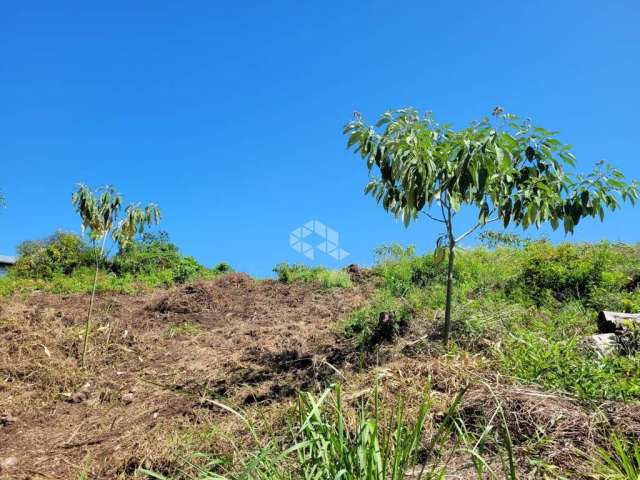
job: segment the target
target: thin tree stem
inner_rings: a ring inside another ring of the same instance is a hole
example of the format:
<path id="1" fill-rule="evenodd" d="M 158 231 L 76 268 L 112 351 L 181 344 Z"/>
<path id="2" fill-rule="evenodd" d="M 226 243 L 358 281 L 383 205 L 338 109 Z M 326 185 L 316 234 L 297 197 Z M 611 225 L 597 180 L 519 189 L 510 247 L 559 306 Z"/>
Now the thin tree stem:
<path id="1" fill-rule="evenodd" d="M 447 221 L 448 247 L 449 251 L 448 260 L 447 279 L 446 296 L 445 315 L 443 339 L 443 343 L 445 347 L 448 345 L 450 336 L 451 326 L 452 293 L 453 287 L 453 272 L 455 253 L 455 247 L 456 241 L 453 234 L 452 219 L 451 207 L 447 204 Z"/>
<path id="2" fill-rule="evenodd" d="M 86 369 L 86 356 L 88 348 L 88 339 L 90 330 L 91 320 L 94 305 L 96 289 L 97 289 L 97 282 L 99 270 L 99 263 L 103 253 L 105 245 L 106 239 L 106 235 L 105 233 L 101 247 L 99 252 L 96 252 L 96 266 L 94 276 L 92 291 L 88 313 L 85 326 L 84 337 L 83 341 L 82 362 L 82 367 Z"/>

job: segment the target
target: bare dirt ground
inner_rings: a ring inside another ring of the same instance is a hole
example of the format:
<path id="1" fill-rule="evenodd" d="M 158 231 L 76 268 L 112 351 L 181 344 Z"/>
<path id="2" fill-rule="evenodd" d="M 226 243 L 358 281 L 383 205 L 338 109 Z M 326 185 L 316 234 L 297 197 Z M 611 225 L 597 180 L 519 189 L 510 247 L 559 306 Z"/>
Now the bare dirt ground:
<path id="1" fill-rule="evenodd" d="M 235 405 L 265 404 L 294 394 L 297 388 L 307 388 L 335 373 L 327 363 L 343 361 L 331 327 L 336 320 L 365 300 L 361 289 L 331 291 L 308 285 L 286 285 L 271 281 L 257 282 L 242 274 L 231 274 L 215 280 L 146 295 L 103 295 L 99 299 L 87 371 L 80 369 L 81 332 L 88 305 L 87 296 L 37 294 L 2 302 L 0 317 L 0 414 L 6 419 L 0 425 L 0 459 L 15 457 L 0 472 L 4 478 L 77 478 L 84 471 L 91 477 L 111 478 L 132 474 L 140 464 L 154 465 L 171 460 L 181 447 L 180 431 L 211 422 L 228 415 L 207 401 L 220 397 Z"/>
<path id="2" fill-rule="evenodd" d="M 502 404 L 523 469 L 536 477 L 535 467 L 525 461 L 533 455 L 562 469 L 582 462 L 576 449 L 588 449 L 601 442 L 603 427 L 613 425 L 631 434 L 640 435 L 640 408 L 635 404 L 610 404 L 598 409 L 578 405 L 574 399 L 523 386 L 493 373 L 492 365 L 482 356 L 470 354 L 440 355 L 420 347 L 410 338 L 401 339 L 365 361 L 337 334 L 336 322 L 367 301 L 373 287 L 362 281 L 352 288 L 328 290 L 312 284 L 284 284 L 272 281 L 255 281 L 243 274 L 230 274 L 211 281 L 135 296 L 107 294 L 99 296 L 87 368 L 82 369 L 79 361 L 88 296 L 37 293 L 3 300 L 0 306 L 0 478 L 21 479 L 132 478 L 140 465 L 169 472 L 188 451 L 232 452 L 235 445 L 252 442 L 243 423 L 214 403 L 219 399 L 264 422 L 278 424 L 298 389 L 322 388 L 337 378 L 346 383 L 345 391 L 354 397 L 378 379 L 383 400 L 392 400 L 399 395 L 419 397 L 427 380 L 431 378 L 434 402 L 431 420 L 435 423 L 457 391 L 471 384 L 459 411 L 469 426 L 482 425 Z M 466 478 L 463 473 L 448 478 Z"/>

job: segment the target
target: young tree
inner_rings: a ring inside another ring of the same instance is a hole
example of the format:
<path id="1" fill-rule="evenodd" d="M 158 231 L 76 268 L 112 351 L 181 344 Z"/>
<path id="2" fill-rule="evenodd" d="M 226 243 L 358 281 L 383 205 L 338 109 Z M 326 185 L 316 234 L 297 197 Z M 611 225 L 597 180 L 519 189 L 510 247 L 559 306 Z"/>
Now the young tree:
<path id="1" fill-rule="evenodd" d="M 160 211 L 155 204 L 150 203 L 142 209 L 138 204 L 130 204 L 125 208 L 123 217 L 119 218 L 122 205 L 122 199 L 120 195 L 113 187 L 109 186 L 93 191 L 84 184 L 79 184 L 78 189 L 72 196 L 72 203 L 82 220 L 82 231 L 88 230 L 89 237 L 94 244 L 96 255 L 95 271 L 89 308 L 85 326 L 82 355 L 82 364 L 85 368 L 88 340 L 97 284 L 100 263 L 105 255 L 105 249 L 108 238 L 122 250 L 130 243 L 137 234 L 142 234 L 147 226 L 158 224 L 161 216 Z"/>
<path id="2" fill-rule="evenodd" d="M 604 218 L 605 209 L 615 210 L 621 201 L 637 201 L 640 184 L 636 181 L 626 184 L 623 174 L 601 161 L 591 173 L 583 175 L 569 173 L 566 169 L 575 167 L 575 157 L 570 151 L 571 147 L 560 142 L 556 132 L 547 131 L 496 107 L 492 115 L 459 130 L 435 122 L 430 111 L 423 116 L 413 109 L 405 109 L 384 113 L 374 126 L 367 124 L 356 111 L 355 120 L 345 125 L 344 132 L 349 136 L 346 148 L 354 148 L 366 162 L 370 175 L 364 194 L 371 194 L 385 210 L 402 219 L 405 227 L 421 213 L 444 226 L 444 233 L 437 239 L 435 253 L 438 260 L 448 257 L 448 269 L 443 343 L 448 344 L 451 327 L 451 308 L 454 264 L 456 248 L 465 238 L 488 223 L 500 220 L 504 227 L 514 225 L 525 229 L 532 225 L 539 227 L 548 222 L 555 231 L 562 222 L 566 233 L 572 233 L 576 225 L 586 216 Z M 457 234 L 453 224 L 462 206 L 476 207 L 478 214 L 476 223 L 462 233 Z"/>

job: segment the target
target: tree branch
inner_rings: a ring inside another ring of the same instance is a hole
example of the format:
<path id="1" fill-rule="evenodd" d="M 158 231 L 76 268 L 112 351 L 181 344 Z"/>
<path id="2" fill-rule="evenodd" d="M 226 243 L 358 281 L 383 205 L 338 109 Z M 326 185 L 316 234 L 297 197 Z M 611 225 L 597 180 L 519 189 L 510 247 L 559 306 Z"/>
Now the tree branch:
<path id="1" fill-rule="evenodd" d="M 441 193 L 440 196 L 440 206 L 442 214 L 442 218 L 445 219 L 445 223 L 447 223 L 446 220 L 448 218 L 445 212 L 445 205 L 443 197 L 443 193 Z"/>
<path id="2" fill-rule="evenodd" d="M 446 223 L 446 221 L 442 219 L 439 219 L 426 212 L 423 212 L 427 217 L 435 221 L 442 223 Z"/>
<path id="3" fill-rule="evenodd" d="M 495 217 L 491 219 L 490 219 L 483 223 L 478 222 L 476 225 L 455 239 L 456 244 L 457 243 L 461 241 L 468 236 L 474 232 L 474 231 L 483 226 L 496 221 L 499 220 L 499 217 Z"/>

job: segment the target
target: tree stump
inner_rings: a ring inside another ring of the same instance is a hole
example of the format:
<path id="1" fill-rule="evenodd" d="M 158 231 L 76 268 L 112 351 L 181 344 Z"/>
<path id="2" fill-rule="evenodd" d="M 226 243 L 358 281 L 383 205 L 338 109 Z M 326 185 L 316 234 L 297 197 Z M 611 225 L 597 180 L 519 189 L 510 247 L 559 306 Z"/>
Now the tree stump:
<path id="1" fill-rule="evenodd" d="M 624 334 L 636 326 L 636 328 L 640 328 L 640 314 L 634 314 L 617 312 L 601 311 L 598 316 L 598 321 L 597 319 L 599 333 L 604 334 L 609 333 Z"/>
<path id="2" fill-rule="evenodd" d="M 616 333 L 605 333 L 603 334 L 596 334 L 585 337 L 582 342 L 582 346 L 585 350 L 594 352 L 600 357 L 607 357 L 618 353 L 619 346 Z"/>

